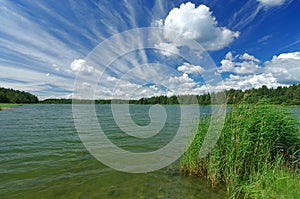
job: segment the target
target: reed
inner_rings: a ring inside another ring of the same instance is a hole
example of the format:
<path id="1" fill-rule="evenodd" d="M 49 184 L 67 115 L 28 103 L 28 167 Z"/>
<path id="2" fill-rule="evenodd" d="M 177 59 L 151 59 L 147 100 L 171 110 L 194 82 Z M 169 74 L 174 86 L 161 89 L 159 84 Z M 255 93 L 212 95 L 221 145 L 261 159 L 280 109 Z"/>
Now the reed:
<path id="1" fill-rule="evenodd" d="M 282 189 L 290 189 L 299 190 L 299 183 L 295 183 L 299 176 L 293 170 L 297 162 L 293 156 L 299 149 L 299 125 L 289 112 L 282 108 L 276 107 L 261 103 L 255 104 L 246 104 L 242 103 L 232 107 L 226 117 L 225 124 L 220 137 L 217 143 L 207 157 L 203 158 L 198 157 L 199 150 L 206 134 L 208 129 L 210 118 L 209 116 L 200 118 L 199 127 L 196 132 L 195 138 L 186 152 L 182 157 L 180 161 L 182 171 L 190 174 L 194 174 L 205 177 L 210 180 L 213 187 L 220 183 L 225 183 L 230 198 L 248 197 L 255 198 L 263 198 L 274 197 L 269 194 L 288 194 L 287 191 L 283 192 Z M 279 185 L 273 185 L 275 181 Z"/>

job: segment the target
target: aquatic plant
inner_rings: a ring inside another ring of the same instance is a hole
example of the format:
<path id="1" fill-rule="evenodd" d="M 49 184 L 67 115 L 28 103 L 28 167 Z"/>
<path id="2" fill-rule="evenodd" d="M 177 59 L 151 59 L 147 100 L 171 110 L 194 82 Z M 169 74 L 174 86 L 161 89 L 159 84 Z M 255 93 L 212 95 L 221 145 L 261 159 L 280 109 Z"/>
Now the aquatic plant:
<path id="1" fill-rule="evenodd" d="M 299 126 L 296 119 L 285 109 L 261 103 L 255 104 L 245 104 L 241 103 L 232 107 L 226 117 L 225 124 L 220 137 L 217 143 L 206 158 L 201 158 L 198 157 L 200 147 L 207 132 L 210 119 L 209 115 L 200 119 L 199 127 L 196 132 L 195 138 L 186 152 L 182 157 L 180 161 L 182 171 L 192 174 L 203 176 L 210 180 L 213 186 L 225 182 L 230 198 L 236 198 L 242 195 L 245 197 L 273 197 L 267 194 L 287 194 L 281 191 L 286 186 L 290 186 L 289 189 L 293 188 L 299 191 L 299 183 L 292 184 L 297 178 L 297 174 L 291 171 L 299 160 L 295 160 L 294 155 L 299 149 Z M 273 184 L 275 182 L 280 184 L 278 186 Z"/>

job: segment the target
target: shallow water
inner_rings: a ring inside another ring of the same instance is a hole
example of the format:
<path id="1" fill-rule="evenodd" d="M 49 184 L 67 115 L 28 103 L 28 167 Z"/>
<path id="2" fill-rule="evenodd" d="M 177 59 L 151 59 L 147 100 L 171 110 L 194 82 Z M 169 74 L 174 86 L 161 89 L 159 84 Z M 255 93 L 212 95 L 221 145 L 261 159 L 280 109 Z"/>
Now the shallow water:
<path id="1" fill-rule="evenodd" d="M 117 171 L 106 166 L 94 158 L 84 147 L 74 126 L 72 111 L 71 105 L 25 105 L 12 110 L 0 111 L 0 133 L 1 137 L 0 146 L 0 171 L 1 175 L 0 192 L 1 198 L 222 198 L 226 197 L 226 189 L 222 186 L 213 189 L 208 182 L 200 178 L 188 176 L 178 173 L 178 161 L 169 166 L 157 171 L 139 174 L 134 174 Z M 96 105 L 99 122 L 113 143 L 124 149 L 136 152 L 154 151 L 167 144 L 174 137 L 174 133 L 178 127 L 178 106 L 165 106 L 168 114 L 166 124 L 160 133 L 149 139 L 140 141 L 124 135 L 113 121 L 110 112 L 106 110 L 110 105 Z M 149 106 L 133 106 L 130 113 L 135 122 L 141 125 L 146 125 L 151 121 L 148 114 Z M 201 113 L 208 112 L 202 108 Z M 199 107 L 191 106 L 191 110 Z"/>

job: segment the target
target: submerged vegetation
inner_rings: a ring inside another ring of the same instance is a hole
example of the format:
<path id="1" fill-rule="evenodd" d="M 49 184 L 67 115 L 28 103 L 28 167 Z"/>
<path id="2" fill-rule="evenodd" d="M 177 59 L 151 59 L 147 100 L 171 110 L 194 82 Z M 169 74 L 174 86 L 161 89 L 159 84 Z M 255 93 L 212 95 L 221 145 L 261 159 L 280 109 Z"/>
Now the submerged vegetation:
<path id="1" fill-rule="evenodd" d="M 241 197 L 250 198 L 300 198 L 299 192 L 300 186 L 299 175 L 295 168 L 299 162 L 295 155 L 299 150 L 300 139 L 299 136 L 299 125 L 289 112 L 283 109 L 265 104 L 261 103 L 255 104 L 248 104 L 242 103 L 232 107 L 230 112 L 226 116 L 225 124 L 218 141 L 207 157 L 203 158 L 198 157 L 200 148 L 208 129 L 210 117 L 202 117 L 199 123 L 199 127 L 196 133 L 195 138 L 186 152 L 182 157 L 180 161 L 182 170 L 186 173 L 206 177 L 214 186 L 220 183 L 224 183 L 227 187 L 228 193 L 231 198 L 237 198 Z"/>

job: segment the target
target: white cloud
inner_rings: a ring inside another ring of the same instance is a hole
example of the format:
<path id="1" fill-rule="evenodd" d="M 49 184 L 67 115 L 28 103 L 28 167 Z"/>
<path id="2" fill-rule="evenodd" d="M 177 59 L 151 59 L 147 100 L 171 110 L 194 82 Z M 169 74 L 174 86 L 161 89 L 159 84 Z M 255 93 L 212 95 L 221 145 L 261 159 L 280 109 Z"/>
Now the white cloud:
<path id="1" fill-rule="evenodd" d="M 226 59 L 231 61 L 236 58 L 233 58 L 232 52 L 228 52 L 225 56 Z"/>
<path id="2" fill-rule="evenodd" d="M 235 32 L 230 30 L 225 27 L 219 27 L 216 18 L 212 14 L 207 6 L 203 5 L 200 5 L 196 8 L 194 3 L 189 2 L 181 4 L 179 8 L 173 8 L 165 19 L 163 25 L 164 28 L 174 30 L 180 33 L 189 39 L 193 39 L 197 41 L 207 50 L 217 50 L 221 49 L 230 44 L 233 40 L 239 36 L 239 32 Z M 161 26 L 162 22 L 156 22 Z"/>
<path id="3" fill-rule="evenodd" d="M 108 80 L 106 81 L 113 82 L 117 81 L 117 78 L 109 76 L 106 78 Z"/>
<path id="4" fill-rule="evenodd" d="M 83 59 L 74 59 L 70 65 L 70 69 L 74 72 L 81 72 L 90 73 L 94 73 L 97 71 L 94 68 L 94 67 L 87 65 L 85 60 Z"/>
<path id="5" fill-rule="evenodd" d="M 244 53 L 243 55 L 239 55 L 234 57 L 233 56 L 231 52 L 230 52 L 226 54 L 225 59 L 221 60 L 221 65 L 218 69 L 219 72 L 232 72 L 238 74 L 254 74 L 262 70 L 262 68 L 258 65 L 259 61 L 258 59 L 253 56 L 248 54 L 249 53 Z"/>
<path id="6" fill-rule="evenodd" d="M 272 39 L 272 34 L 267 34 L 269 35 L 266 35 L 257 40 L 259 43 L 266 44 L 271 37 Z"/>
<path id="7" fill-rule="evenodd" d="M 194 89 L 197 85 L 197 84 L 193 79 L 188 76 L 189 75 L 185 73 L 180 76 L 173 76 L 168 79 L 167 82 L 164 82 L 164 85 L 168 85 L 167 86 L 172 92 L 172 93 L 176 95 L 181 94 L 192 94 Z"/>
<path id="8" fill-rule="evenodd" d="M 115 86 L 115 88 L 109 87 L 108 86 L 106 90 L 107 92 L 106 94 L 111 97 L 109 98 L 118 99 L 125 99 L 136 98 L 136 95 L 141 95 L 141 93 L 139 93 L 139 88 L 143 87 L 142 86 L 138 84 L 122 80 L 119 80 Z M 100 92 L 102 92 L 101 90 Z"/>
<path id="9" fill-rule="evenodd" d="M 291 82 L 295 83 L 299 83 L 300 79 L 300 52 L 293 52 L 291 53 L 284 53 L 277 56 L 273 56 L 272 60 L 270 61 L 265 62 L 265 71 L 268 73 L 272 73 L 274 77 L 276 77 L 277 78 L 279 82 L 286 83 L 291 83 Z"/>
<path id="10" fill-rule="evenodd" d="M 289 59 L 300 60 L 300 52 L 294 52 L 290 53 L 285 53 L 281 54 L 276 58 L 280 59 Z M 277 57 L 273 57 L 275 58 Z"/>
<path id="11" fill-rule="evenodd" d="M 266 6 L 277 6 L 281 5 L 286 1 L 284 0 L 257 0 L 261 5 Z"/>
<path id="12" fill-rule="evenodd" d="M 184 73 L 191 74 L 197 74 L 201 73 L 205 71 L 201 66 L 197 65 L 193 65 L 188 63 L 184 63 L 184 64 L 178 67 L 177 70 Z"/>
<path id="13" fill-rule="evenodd" d="M 154 20 L 151 24 L 151 26 L 162 28 L 163 28 L 163 20 L 161 19 L 157 19 L 159 20 Z"/>
<path id="14" fill-rule="evenodd" d="M 84 87 L 91 87 L 91 84 L 87 82 L 83 82 L 82 85 Z"/>
<path id="15" fill-rule="evenodd" d="M 259 60 L 252 55 L 247 54 L 249 53 L 245 53 L 242 55 L 240 55 L 240 59 L 253 61 L 256 62 L 261 62 Z"/>
<path id="16" fill-rule="evenodd" d="M 244 76 L 234 75 L 230 75 L 229 78 L 225 79 L 223 83 L 223 85 L 224 89 L 228 90 L 229 89 L 240 89 L 244 90 L 254 88 L 258 88 L 264 85 L 265 85 L 269 88 L 273 87 L 274 88 L 278 87 L 279 86 L 283 84 L 278 83 L 276 78 L 271 74 L 270 73 L 266 74 L 267 73 L 262 73 L 262 74 L 255 75 L 257 74 Z"/>
<path id="17" fill-rule="evenodd" d="M 217 70 L 220 72 L 231 72 L 236 74 L 234 75 L 230 75 L 229 78 L 225 79 L 224 84 L 226 89 L 234 88 L 235 89 L 242 89 L 257 88 L 263 85 L 270 87 L 276 87 L 280 85 L 287 85 L 300 82 L 300 52 L 283 53 L 277 56 L 273 56 L 272 60 L 264 62 L 260 67 L 259 63 L 260 61 L 252 55 L 245 53 L 242 55 L 236 55 L 234 58 L 230 51 L 221 62 L 221 67 Z"/>
<path id="18" fill-rule="evenodd" d="M 160 52 L 164 55 L 169 56 L 175 54 L 173 55 L 178 55 L 179 53 L 179 51 L 177 47 L 175 47 L 177 46 L 171 43 L 167 43 L 161 42 L 163 43 L 155 44 L 154 47 L 161 50 Z"/>
<path id="19" fill-rule="evenodd" d="M 84 69 L 85 61 L 86 60 L 80 59 L 74 59 L 71 64 L 70 66 L 71 70 L 76 72 L 81 71 Z"/>
<path id="20" fill-rule="evenodd" d="M 195 84 L 193 79 L 192 79 L 188 76 L 189 75 L 185 73 L 181 76 L 175 76 L 170 78 L 169 81 L 170 83 L 177 84 L 190 84 L 194 85 Z"/>

